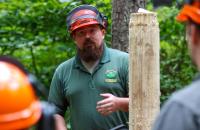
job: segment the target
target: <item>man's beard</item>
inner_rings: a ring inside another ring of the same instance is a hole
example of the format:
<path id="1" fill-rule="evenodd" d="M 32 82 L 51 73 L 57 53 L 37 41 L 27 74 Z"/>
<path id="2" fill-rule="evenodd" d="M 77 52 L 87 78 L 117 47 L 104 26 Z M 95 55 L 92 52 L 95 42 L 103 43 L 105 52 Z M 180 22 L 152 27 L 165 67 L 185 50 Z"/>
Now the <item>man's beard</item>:
<path id="1" fill-rule="evenodd" d="M 83 61 L 88 62 L 94 62 L 100 59 L 101 56 L 103 51 L 103 43 L 101 43 L 101 44 L 98 48 L 95 43 L 95 42 L 88 38 L 88 40 L 87 38 L 83 44 L 83 48 L 81 49 L 77 47 L 78 53 L 78 54 Z"/>

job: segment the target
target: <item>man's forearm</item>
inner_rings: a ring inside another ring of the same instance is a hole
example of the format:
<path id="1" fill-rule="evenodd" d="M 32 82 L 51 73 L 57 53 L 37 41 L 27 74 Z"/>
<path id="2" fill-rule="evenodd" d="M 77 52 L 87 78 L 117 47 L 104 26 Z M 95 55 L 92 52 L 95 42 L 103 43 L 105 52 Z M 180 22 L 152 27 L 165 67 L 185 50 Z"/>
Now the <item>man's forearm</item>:
<path id="1" fill-rule="evenodd" d="M 67 129 L 64 118 L 60 115 L 59 114 L 55 114 L 54 116 L 56 120 L 56 124 L 55 122 L 56 126 L 56 130 L 67 130 Z"/>
<path id="2" fill-rule="evenodd" d="M 118 103 L 119 109 L 120 110 L 127 112 L 128 112 L 129 108 L 129 98 L 128 97 L 126 98 L 119 97 L 118 99 Z"/>

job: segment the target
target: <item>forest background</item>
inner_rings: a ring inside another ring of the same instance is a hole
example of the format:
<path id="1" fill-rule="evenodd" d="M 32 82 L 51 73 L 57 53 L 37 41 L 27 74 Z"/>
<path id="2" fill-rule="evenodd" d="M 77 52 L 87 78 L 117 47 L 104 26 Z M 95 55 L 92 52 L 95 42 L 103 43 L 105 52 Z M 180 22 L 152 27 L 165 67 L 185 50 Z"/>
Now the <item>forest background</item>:
<path id="1" fill-rule="evenodd" d="M 41 81 L 48 90 L 54 72 L 57 66 L 62 62 L 70 58 L 76 54 L 76 48 L 66 29 L 66 14 L 73 8 L 81 4 L 91 4 L 95 6 L 108 17 L 109 24 L 105 41 L 109 47 L 111 44 L 111 27 L 112 23 L 111 18 L 112 7 L 111 0 L 100 0 L 96 1 L 92 0 L 71 0 L 67 2 L 61 2 L 57 0 L 0 0 L 0 55 L 8 55 L 16 58 L 32 73 Z M 161 97 L 160 97 L 162 104 L 174 91 L 183 87 L 189 83 L 197 72 L 195 68 L 191 63 L 189 56 L 185 39 L 184 29 L 184 25 L 176 22 L 175 17 L 179 11 L 179 7 L 176 2 L 169 6 L 163 6 L 155 9 L 151 1 L 146 4 L 146 9 L 157 13 L 160 30 L 160 77 Z"/>

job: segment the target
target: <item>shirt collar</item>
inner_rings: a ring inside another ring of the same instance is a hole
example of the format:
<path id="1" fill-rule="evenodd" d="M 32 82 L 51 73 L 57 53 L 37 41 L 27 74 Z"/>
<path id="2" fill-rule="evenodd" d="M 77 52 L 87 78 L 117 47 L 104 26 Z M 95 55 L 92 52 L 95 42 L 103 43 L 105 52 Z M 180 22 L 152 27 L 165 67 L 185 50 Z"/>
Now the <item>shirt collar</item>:
<path id="1" fill-rule="evenodd" d="M 109 62 L 110 60 L 110 55 L 107 47 L 105 43 L 102 44 L 104 44 L 103 47 L 103 53 L 99 62 L 99 64 L 103 64 Z M 76 68 L 84 68 L 84 66 L 82 65 L 80 57 L 77 55 L 75 57 L 75 63 L 74 64 Z"/>

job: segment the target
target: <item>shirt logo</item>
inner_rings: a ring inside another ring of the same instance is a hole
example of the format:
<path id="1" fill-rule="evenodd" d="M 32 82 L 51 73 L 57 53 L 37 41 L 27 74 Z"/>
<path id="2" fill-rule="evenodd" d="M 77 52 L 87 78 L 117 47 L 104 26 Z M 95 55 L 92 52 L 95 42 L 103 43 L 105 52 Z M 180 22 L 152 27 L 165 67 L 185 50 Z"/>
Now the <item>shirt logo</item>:
<path id="1" fill-rule="evenodd" d="M 107 70 L 105 74 L 105 82 L 108 82 L 113 83 L 117 82 L 117 71 L 115 70 Z"/>

